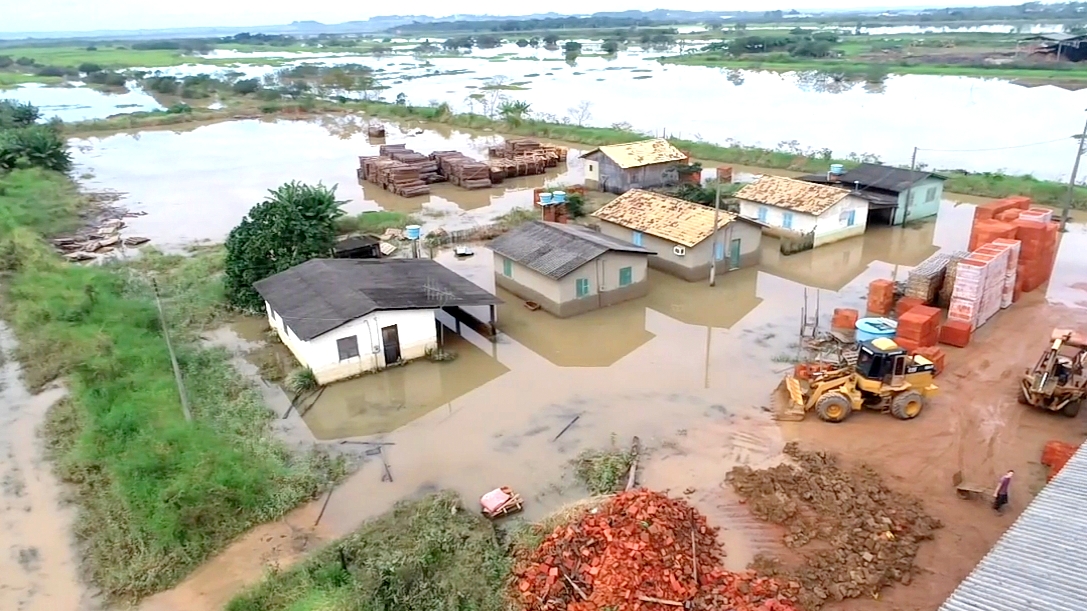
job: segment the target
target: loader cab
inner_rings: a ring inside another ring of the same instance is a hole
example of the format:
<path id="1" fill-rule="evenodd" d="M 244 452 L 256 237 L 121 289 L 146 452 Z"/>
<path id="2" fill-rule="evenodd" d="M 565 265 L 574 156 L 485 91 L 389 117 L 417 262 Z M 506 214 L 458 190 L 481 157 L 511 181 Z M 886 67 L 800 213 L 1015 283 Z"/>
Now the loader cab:
<path id="1" fill-rule="evenodd" d="M 934 365 L 926 359 L 911 358 L 906 351 L 887 337 L 860 342 L 856 370 L 858 376 L 867 380 L 892 387 L 904 386 L 909 375 L 934 371 Z"/>

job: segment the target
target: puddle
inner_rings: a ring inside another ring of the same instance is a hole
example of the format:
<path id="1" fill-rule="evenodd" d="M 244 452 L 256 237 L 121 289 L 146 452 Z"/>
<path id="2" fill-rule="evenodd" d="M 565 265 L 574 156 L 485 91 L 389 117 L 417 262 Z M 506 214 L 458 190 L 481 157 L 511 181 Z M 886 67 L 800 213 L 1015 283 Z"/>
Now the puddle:
<path id="1" fill-rule="evenodd" d="M 126 112 L 150 111 L 164 108 L 153 97 L 141 90 L 131 91 L 123 93 L 108 93 L 82 86 L 48 86 L 34 83 L 0 91 L 0 99 L 12 99 L 37 106 L 45 118 L 58 117 L 67 122 L 72 122 L 106 117 L 110 115 Z"/>
<path id="2" fill-rule="evenodd" d="M 431 195 L 407 199 L 357 179 L 358 155 L 377 155 L 380 146 L 369 142 L 364 132 L 366 120 L 356 116 L 328 116 L 313 122 L 244 120 L 197 127 L 186 131 L 154 131 L 72 140 L 76 172 L 94 174 L 85 184 L 91 189 L 109 189 L 125 193 L 119 204 L 148 215 L 130 220 L 125 233 L 149 237 L 156 246 L 170 248 L 201 240 L 220 241 L 268 191 L 292 180 L 338 186 L 336 195 L 347 202 L 342 208 L 349 213 L 383 209 L 421 216 L 425 231 L 441 225 L 447 229 L 472 228 L 515 208 L 532 206 L 532 189 L 549 183 L 574 184 L 584 181 L 583 164 L 576 158 L 580 151 L 571 150 L 571 164 L 561 164 L 544 175 L 508 179 L 495 188 L 469 191 L 447 183 L 431 185 Z M 477 136 L 453 130 L 411 129 L 386 123 L 388 144 L 403 143 L 416 151 L 457 150 L 479 159 L 486 159 L 488 147 L 502 140 L 497 136 Z"/>
<path id="3" fill-rule="evenodd" d="M 82 611 L 96 608 L 89 592 L 79 579 L 77 557 L 71 532 L 75 508 L 62 505 L 62 490 L 46 461 L 38 430 L 49 407 L 66 394 L 62 388 L 53 388 L 32 396 L 22 384 L 19 365 L 10 356 L 15 340 L 6 324 L 0 322 L 0 357 L 3 361 L 0 377 L 0 447 L 3 459 L 0 469 L 0 603 L 0 608 L 13 611 L 52 611 L 63 609 Z"/>

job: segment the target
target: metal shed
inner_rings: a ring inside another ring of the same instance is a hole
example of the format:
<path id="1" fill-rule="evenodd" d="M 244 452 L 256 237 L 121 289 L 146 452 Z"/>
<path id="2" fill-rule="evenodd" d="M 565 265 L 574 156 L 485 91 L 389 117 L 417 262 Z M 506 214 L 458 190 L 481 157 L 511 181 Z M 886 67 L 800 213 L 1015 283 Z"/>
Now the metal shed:
<path id="1" fill-rule="evenodd" d="M 1069 461 L 1056 477 L 1042 490 L 984 558 L 941 606 L 938 611 L 1066 611 L 1087 609 L 1087 575 L 1082 568 L 1087 564 L 1087 447 L 1083 446 Z"/>

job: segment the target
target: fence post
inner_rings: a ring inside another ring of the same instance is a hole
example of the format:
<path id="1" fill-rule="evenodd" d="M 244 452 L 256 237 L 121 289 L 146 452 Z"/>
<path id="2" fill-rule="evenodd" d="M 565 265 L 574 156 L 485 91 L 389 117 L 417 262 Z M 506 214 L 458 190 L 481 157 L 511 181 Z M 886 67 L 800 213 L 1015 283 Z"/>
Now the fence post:
<path id="1" fill-rule="evenodd" d="M 186 420 L 192 422 L 192 416 L 187 396 L 178 362 L 172 346 L 156 280 L 152 277 L 152 283 L 161 327 L 171 361 L 176 384 L 179 392 L 181 404 Z"/>

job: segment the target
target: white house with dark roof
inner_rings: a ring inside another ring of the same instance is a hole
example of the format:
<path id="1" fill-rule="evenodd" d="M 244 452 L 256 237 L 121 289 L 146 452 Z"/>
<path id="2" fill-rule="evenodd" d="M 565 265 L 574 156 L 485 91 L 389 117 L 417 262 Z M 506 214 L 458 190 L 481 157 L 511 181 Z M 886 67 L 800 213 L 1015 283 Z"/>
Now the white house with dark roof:
<path id="1" fill-rule="evenodd" d="M 647 273 L 647 257 L 655 253 L 647 248 L 601 234 L 583 226 L 531 220 L 495 239 L 489 245 L 494 255 L 495 275 L 497 285 L 559 317 L 568 317 L 643 296 L 648 292 Z"/>
<path id="2" fill-rule="evenodd" d="M 425 356 L 438 343 L 436 312 L 443 309 L 456 317 L 458 308 L 470 306 L 491 306 L 491 326 L 494 322 L 494 306 L 501 302 L 499 298 L 431 259 L 313 259 L 255 283 L 254 287 L 265 300 L 269 323 L 302 366 L 310 368 L 321 385 Z"/>
<path id="3" fill-rule="evenodd" d="M 846 189 L 778 176 L 766 175 L 738 191 L 735 196 L 740 202 L 740 215 L 778 230 L 779 235 L 813 235 L 813 245 L 817 246 L 863 234 L 866 228 L 869 210 L 869 201 Z"/>
<path id="4" fill-rule="evenodd" d="M 863 163 L 839 174 L 832 172 L 802 176 L 799 180 L 851 189 L 855 194 L 869 201 L 869 224 L 882 224 L 901 225 L 906 222 L 933 217 L 938 213 L 943 193 L 943 188 L 946 177 L 932 172 L 899 168 L 877 164 Z"/>

